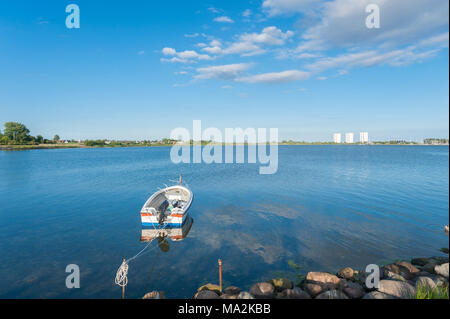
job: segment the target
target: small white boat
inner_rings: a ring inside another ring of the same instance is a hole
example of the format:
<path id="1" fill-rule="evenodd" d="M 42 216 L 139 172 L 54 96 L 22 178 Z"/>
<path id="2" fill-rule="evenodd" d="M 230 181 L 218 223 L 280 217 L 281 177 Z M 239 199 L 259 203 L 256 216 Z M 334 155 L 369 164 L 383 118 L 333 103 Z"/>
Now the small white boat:
<path id="1" fill-rule="evenodd" d="M 186 220 L 187 213 L 193 201 L 193 194 L 190 189 L 182 185 L 181 175 L 179 185 L 170 186 L 159 191 L 152 195 L 145 203 L 141 210 L 141 222 L 143 228 L 173 228 L 182 227 L 182 226 Z"/>

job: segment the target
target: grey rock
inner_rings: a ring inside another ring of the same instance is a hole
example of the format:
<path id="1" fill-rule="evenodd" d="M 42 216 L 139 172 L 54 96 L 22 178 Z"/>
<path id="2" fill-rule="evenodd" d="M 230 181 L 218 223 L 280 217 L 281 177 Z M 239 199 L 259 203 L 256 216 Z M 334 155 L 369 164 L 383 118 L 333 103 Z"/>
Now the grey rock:
<path id="1" fill-rule="evenodd" d="M 219 295 L 213 291 L 205 289 L 200 291 L 195 294 L 194 299 L 219 299 Z"/>
<path id="2" fill-rule="evenodd" d="M 447 261 L 447 263 L 436 266 L 435 265 L 434 272 L 437 274 L 448 279 L 449 277 L 449 264 Z"/>
<path id="3" fill-rule="evenodd" d="M 364 289 L 363 288 L 360 284 L 352 282 L 349 282 L 347 285 L 343 290 L 345 294 L 349 297 L 353 299 L 358 299 L 363 297 L 365 293 Z"/>
<path id="4" fill-rule="evenodd" d="M 425 271 L 429 273 L 434 274 L 434 268 L 435 268 L 437 264 L 435 263 L 430 263 L 432 262 L 428 263 L 424 266 L 422 267 L 422 271 Z"/>
<path id="5" fill-rule="evenodd" d="M 307 293 L 301 289 L 297 287 L 296 287 L 292 289 L 286 289 L 279 293 L 277 297 L 280 299 L 311 299 L 311 296 Z"/>
<path id="6" fill-rule="evenodd" d="M 405 278 L 398 274 L 392 272 L 386 269 L 384 271 L 384 279 L 393 280 L 401 281 L 406 282 L 407 280 Z"/>
<path id="7" fill-rule="evenodd" d="M 362 299 L 397 299 L 396 297 L 377 291 L 372 291 L 374 292 L 370 292 L 365 295 L 364 296 Z"/>
<path id="8" fill-rule="evenodd" d="M 382 280 L 379 282 L 379 286 L 378 291 L 393 296 L 404 299 L 410 299 L 414 297 L 416 292 L 414 287 L 408 283 L 399 281 L 391 280 Z"/>
<path id="9" fill-rule="evenodd" d="M 267 299 L 274 298 L 275 294 L 275 288 L 271 283 L 263 282 L 253 284 L 250 289 L 250 294 L 251 294 L 257 299 Z"/>
<path id="10" fill-rule="evenodd" d="M 238 299 L 255 299 L 249 292 L 243 291 L 244 292 L 240 292 L 237 298 Z"/>
<path id="11" fill-rule="evenodd" d="M 316 299 L 349 299 L 343 292 L 339 291 L 334 289 L 335 290 L 330 290 L 322 293 L 317 296 Z"/>
<path id="12" fill-rule="evenodd" d="M 321 285 L 318 284 L 308 283 L 305 285 L 305 289 L 309 295 L 313 296 L 313 297 L 319 294 L 324 290 Z"/>

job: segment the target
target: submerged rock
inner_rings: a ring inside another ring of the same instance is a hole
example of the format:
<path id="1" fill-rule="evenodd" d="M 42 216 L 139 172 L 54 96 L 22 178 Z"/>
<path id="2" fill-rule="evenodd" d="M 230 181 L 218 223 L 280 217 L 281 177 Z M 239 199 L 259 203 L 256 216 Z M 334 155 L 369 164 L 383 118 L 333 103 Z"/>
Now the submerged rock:
<path id="1" fill-rule="evenodd" d="M 338 272 L 337 275 L 338 277 L 346 279 L 352 279 L 354 275 L 354 270 L 352 268 L 348 267 L 346 267 Z"/>
<path id="2" fill-rule="evenodd" d="M 238 287 L 234 286 L 230 286 L 226 288 L 223 292 L 224 294 L 233 295 L 239 295 L 239 294 L 241 291 L 242 290 Z"/>
<path id="3" fill-rule="evenodd" d="M 447 263 L 449 262 L 449 258 L 448 257 L 436 256 L 435 256 L 430 258 L 430 262 L 432 262 L 438 265 L 445 264 L 443 263 Z"/>
<path id="4" fill-rule="evenodd" d="M 322 293 L 317 296 L 316 299 L 349 299 L 343 292 L 339 291 L 334 289 L 335 290 L 330 290 Z"/>
<path id="5" fill-rule="evenodd" d="M 250 290 L 250 294 L 254 296 L 257 299 L 269 299 L 274 297 L 275 295 L 275 287 L 270 283 L 264 282 L 260 282 L 262 283 L 257 283 L 251 286 Z"/>
<path id="6" fill-rule="evenodd" d="M 429 263 L 429 259 L 427 258 L 415 258 L 411 260 L 411 264 L 420 266 L 424 266 Z"/>
<path id="7" fill-rule="evenodd" d="M 436 266 L 435 265 L 434 272 L 437 274 L 446 278 L 447 280 L 449 277 L 449 264 L 447 261 L 447 263 Z"/>
<path id="8" fill-rule="evenodd" d="M 393 296 L 404 299 L 410 299 L 414 297 L 416 292 L 414 287 L 408 283 L 399 281 L 391 280 L 382 280 L 379 282 L 379 286 L 378 291 Z"/>
<path id="9" fill-rule="evenodd" d="M 277 278 L 279 279 L 274 279 L 270 280 L 270 283 L 274 286 L 277 291 L 281 291 L 287 289 L 292 289 L 293 287 L 293 283 L 289 279 L 281 278 Z"/>
<path id="10" fill-rule="evenodd" d="M 296 287 L 292 289 L 286 289 L 279 293 L 277 296 L 279 299 L 311 299 L 311 296 L 307 293 L 298 287 Z"/>

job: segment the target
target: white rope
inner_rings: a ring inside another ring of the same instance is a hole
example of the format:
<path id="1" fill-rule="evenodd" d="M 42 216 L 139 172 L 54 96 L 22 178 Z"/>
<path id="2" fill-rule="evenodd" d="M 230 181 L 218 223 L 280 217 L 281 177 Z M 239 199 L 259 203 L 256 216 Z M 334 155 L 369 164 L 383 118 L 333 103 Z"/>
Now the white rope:
<path id="1" fill-rule="evenodd" d="M 134 256 L 128 259 L 129 260 L 124 260 L 119 268 L 116 273 L 115 282 L 118 285 L 122 287 L 126 286 L 128 282 L 128 280 L 127 276 L 129 267 L 128 263 L 133 260 L 139 257 L 150 245 L 156 237 L 155 237 L 149 241 L 145 247 Z M 163 230 L 169 224 L 167 223 L 159 230 Z M 153 227 L 156 229 L 154 226 Z"/>
<path id="2" fill-rule="evenodd" d="M 116 284 L 122 287 L 126 286 L 128 282 L 127 274 L 128 272 L 128 265 L 125 259 L 119 268 L 116 274 L 115 281 Z"/>

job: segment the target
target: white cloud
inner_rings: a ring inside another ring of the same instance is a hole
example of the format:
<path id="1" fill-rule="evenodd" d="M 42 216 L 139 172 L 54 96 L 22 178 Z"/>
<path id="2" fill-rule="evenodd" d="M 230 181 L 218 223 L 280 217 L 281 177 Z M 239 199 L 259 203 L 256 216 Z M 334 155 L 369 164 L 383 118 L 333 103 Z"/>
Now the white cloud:
<path id="1" fill-rule="evenodd" d="M 234 23 L 234 21 L 230 18 L 226 16 L 219 16 L 221 17 L 217 17 L 213 20 L 216 22 L 223 23 Z"/>
<path id="2" fill-rule="evenodd" d="M 270 26 L 263 29 L 261 33 L 257 33 L 245 34 L 241 35 L 240 40 L 246 42 L 257 43 L 271 45 L 283 45 L 287 39 L 293 36 L 295 34 L 291 31 L 286 31 L 284 34 L 281 30 L 274 26 Z"/>
<path id="3" fill-rule="evenodd" d="M 174 72 L 174 74 L 179 75 L 186 75 L 189 73 L 185 71 L 176 71 L 178 72 Z"/>
<path id="4" fill-rule="evenodd" d="M 256 83 L 283 83 L 295 81 L 300 80 L 305 80 L 312 76 L 310 72 L 295 70 L 289 70 L 287 71 L 270 73 L 266 73 L 249 76 L 245 77 L 237 78 L 236 80 L 237 82 Z"/>
<path id="5" fill-rule="evenodd" d="M 195 51 L 191 50 L 187 50 L 179 52 L 172 48 L 166 47 L 162 49 L 162 53 L 167 56 L 174 56 L 173 58 L 169 59 L 161 59 L 162 62 L 169 62 L 173 63 L 177 62 L 182 63 L 191 63 L 195 61 L 193 60 L 213 60 L 211 59 L 213 58 L 208 55 L 204 54 L 199 54 Z"/>
<path id="6" fill-rule="evenodd" d="M 320 73 L 327 70 L 337 68 L 342 68 L 347 69 L 357 67 L 369 67 L 377 65 L 385 65 L 398 66 L 410 64 L 414 62 L 422 61 L 433 56 L 437 53 L 438 49 L 428 49 L 424 50 L 417 46 L 412 46 L 402 49 L 396 49 L 384 52 L 380 52 L 375 50 L 370 50 L 353 53 L 346 53 L 333 57 L 327 57 L 319 59 L 308 65 L 307 68 L 308 69 L 315 73 Z"/>
<path id="7" fill-rule="evenodd" d="M 325 76 L 321 76 L 317 77 L 317 79 L 322 81 L 325 80 L 329 79 Z"/>
<path id="8" fill-rule="evenodd" d="M 222 45 L 220 41 L 216 40 L 212 40 L 210 43 L 210 46 L 218 46 L 220 47 Z"/>
<path id="9" fill-rule="evenodd" d="M 225 89 L 230 89 L 233 87 L 229 85 L 225 85 L 220 88 Z"/>
<path id="10" fill-rule="evenodd" d="M 194 33 L 192 34 L 185 34 L 184 36 L 187 38 L 195 38 L 199 36 L 199 33 Z"/>
<path id="11" fill-rule="evenodd" d="M 233 80 L 243 72 L 249 69 L 253 65 L 249 63 L 241 63 L 239 64 L 233 64 L 214 66 L 199 68 L 197 70 L 198 74 L 193 77 L 196 79 L 216 79 Z"/>
<path id="12" fill-rule="evenodd" d="M 222 48 L 218 47 L 220 46 L 215 46 L 213 47 L 206 47 L 202 49 L 204 51 L 209 53 L 210 54 L 215 54 L 215 55 L 223 53 L 222 52 Z"/>
<path id="13" fill-rule="evenodd" d="M 174 55 L 176 54 L 176 50 L 172 48 L 166 47 L 162 49 L 162 53 L 165 55 Z"/>
<path id="14" fill-rule="evenodd" d="M 219 13 L 220 11 L 220 10 L 214 7 L 210 7 L 207 9 L 211 12 L 215 13 Z"/>
<path id="15" fill-rule="evenodd" d="M 242 14 L 242 16 L 247 18 L 251 16 L 252 12 L 250 9 L 246 9 Z"/>
<path id="16" fill-rule="evenodd" d="M 228 45 L 227 47 L 223 48 L 221 41 L 214 40 L 210 42 L 210 46 L 201 49 L 209 54 L 222 55 L 239 54 L 243 56 L 252 56 L 265 53 L 267 51 L 261 46 L 265 45 L 274 46 L 279 45 L 277 46 L 283 45 L 288 38 L 292 37 L 294 33 L 290 31 L 283 32 L 275 26 L 265 27 L 260 33 L 245 33 L 239 36 L 239 40 Z"/>
<path id="17" fill-rule="evenodd" d="M 223 54 L 240 54 L 246 56 L 251 56 L 259 54 L 266 52 L 258 46 L 253 43 L 249 42 L 237 42 L 232 44 L 227 48 L 223 50 Z"/>
<path id="18" fill-rule="evenodd" d="M 320 20 L 307 28 L 302 37 L 304 41 L 299 47 L 299 51 L 312 50 L 324 50 L 336 48 L 373 47 L 373 45 L 381 46 L 385 48 L 409 44 L 419 41 L 424 38 L 434 35 L 438 32 L 442 33 L 444 28 L 448 29 L 449 18 L 448 14 L 449 2 L 441 0 L 397 0 L 393 1 L 377 0 L 336 0 L 323 3 L 320 15 Z M 380 8 L 380 29 L 368 29 L 365 24 L 366 15 L 365 9 L 368 4 L 377 4 Z"/>
<path id="19" fill-rule="evenodd" d="M 139 50 L 137 54 L 140 55 L 144 55 L 145 53 L 145 51 L 143 50 L 140 51 Z"/>

